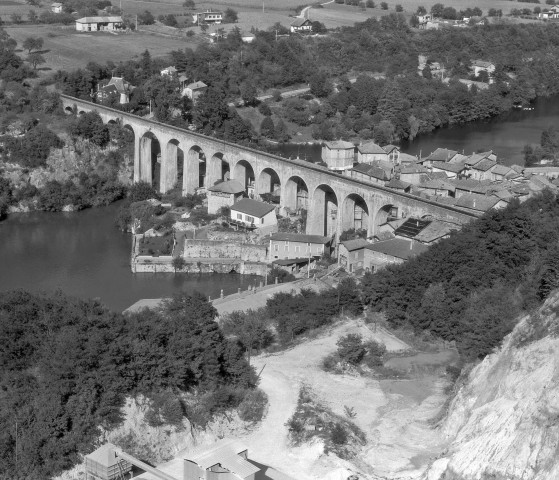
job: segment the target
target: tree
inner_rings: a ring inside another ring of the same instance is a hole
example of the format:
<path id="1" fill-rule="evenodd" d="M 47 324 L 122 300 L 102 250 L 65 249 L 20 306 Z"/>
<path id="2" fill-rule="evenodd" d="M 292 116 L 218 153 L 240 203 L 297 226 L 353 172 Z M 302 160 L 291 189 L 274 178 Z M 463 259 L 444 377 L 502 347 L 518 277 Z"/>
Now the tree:
<path id="1" fill-rule="evenodd" d="M 223 92 L 215 88 L 210 87 L 198 99 L 193 109 L 192 120 L 197 129 L 201 130 L 206 134 L 210 134 L 213 132 L 221 132 L 223 129 L 224 121 L 229 117 L 229 110 Z"/>
<path id="2" fill-rule="evenodd" d="M 417 10 L 416 11 L 416 15 L 421 16 L 425 15 L 427 12 L 426 8 L 423 6 L 418 6 Z"/>
<path id="3" fill-rule="evenodd" d="M 43 39 L 39 37 L 38 38 L 34 37 L 29 37 L 24 40 L 24 41 L 22 45 L 24 49 L 28 50 L 28 53 L 31 53 L 32 50 L 39 50 L 42 48 L 43 44 Z"/>
<path id="4" fill-rule="evenodd" d="M 35 24 L 39 23 L 39 19 L 35 10 L 31 9 L 30 9 L 28 13 L 28 21 L 33 24 Z"/>
<path id="5" fill-rule="evenodd" d="M 141 182 L 136 182 L 130 187 L 128 195 L 128 199 L 131 203 L 138 202 L 151 199 L 160 199 L 160 194 L 156 191 L 152 185 L 144 181 L 139 181 Z"/>
<path id="6" fill-rule="evenodd" d="M 367 0 L 366 3 L 366 8 L 375 8 L 375 4 L 374 0 Z"/>
<path id="7" fill-rule="evenodd" d="M 311 23 L 312 27 L 312 32 L 316 34 L 323 34 L 327 32 L 327 30 L 326 26 L 322 23 L 318 21 L 314 21 Z"/>
<path id="8" fill-rule="evenodd" d="M 254 83 L 249 80 L 247 80 L 241 84 L 240 89 L 242 99 L 246 105 L 253 105 L 257 103 L 257 93 L 258 95 L 257 89 Z"/>
<path id="9" fill-rule="evenodd" d="M 155 18 L 151 13 L 150 11 L 146 10 L 145 11 L 137 16 L 138 22 L 139 24 L 144 25 L 151 25 L 155 23 Z"/>
<path id="10" fill-rule="evenodd" d="M 86 112 L 78 117 L 70 128 L 70 133 L 73 135 L 82 137 L 103 148 L 110 141 L 110 136 L 108 128 L 103 122 L 98 112 L 93 111 L 91 112 Z"/>
<path id="11" fill-rule="evenodd" d="M 387 2 L 384 2 L 384 1 L 380 3 L 381 9 L 384 10 L 388 10 L 388 6 Z"/>
<path id="12" fill-rule="evenodd" d="M 418 16 L 414 14 L 414 15 L 411 16 L 410 21 L 410 26 L 413 28 L 418 28 L 419 26 L 419 20 Z"/>
<path id="13" fill-rule="evenodd" d="M 431 6 L 430 13 L 435 17 L 441 17 L 444 9 L 445 8 L 443 4 L 441 3 L 437 3 Z"/>
<path id="14" fill-rule="evenodd" d="M 398 12 L 403 12 L 404 10 L 402 5 L 401 4 L 397 4 L 395 7 L 395 11 Z"/>
<path id="15" fill-rule="evenodd" d="M 184 258 L 181 256 L 175 256 L 177 257 L 173 257 L 172 264 L 175 271 L 176 272 L 177 270 L 181 270 L 186 266 L 186 262 Z"/>
<path id="16" fill-rule="evenodd" d="M 450 19 L 452 20 L 457 19 L 458 15 L 457 10 L 453 7 L 445 7 L 442 12 L 441 16 L 445 19 Z"/>
<path id="17" fill-rule="evenodd" d="M 315 96 L 320 98 L 328 96 L 332 91 L 333 86 L 331 81 L 328 75 L 325 71 L 319 71 L 310 76 L 309 82 L 310 88 L 310 93 Z"/>
<path id="18" fill-rule="evenodd" d="M 238 20 L 238 14 L 235 10 L 231 8 L 227 8 L 224 12 L 223 17 L 223 22 L 226 23 L 236 23 Z"/>
<path id="19" fill-rule="evenodd" d="M 46 63 L 46 61 L 44 57 L 40 54 L 36 52 L 34 52 L 27 57 L 27 61 L 32 65 L 35 71 L 38 65 Z"/>
<path id="20" fill-rule="evenodd" d="M 12 14 L 11 14 L 10 18 L 13 24 L 21 24 L 23 21 L 21 15 L 14 13 Z"/>
<path id="21" fill-rule="evenodd" d="M 260 127 L 260 132 L 262 136 L 269 138 L 275 138 L 276 133 L 274 123 L 271 117 L 270 116 L 266 116 L 262 121 Z"/>
<path id="22" fill-rule="evenodd" d="M 194 0 L 185 0 L 183 4 L 183 7 L 186 9 L 193 10 L 196 8 Z"/>
<path id="23" fill-rule="evenodd" d="M 289 140 L 290 138 L 287 127 L 282 119 L 280 118 L 277 123 L 275 127 L 275 133 L 276 139 L 280 142 L 285 142 Z"/>

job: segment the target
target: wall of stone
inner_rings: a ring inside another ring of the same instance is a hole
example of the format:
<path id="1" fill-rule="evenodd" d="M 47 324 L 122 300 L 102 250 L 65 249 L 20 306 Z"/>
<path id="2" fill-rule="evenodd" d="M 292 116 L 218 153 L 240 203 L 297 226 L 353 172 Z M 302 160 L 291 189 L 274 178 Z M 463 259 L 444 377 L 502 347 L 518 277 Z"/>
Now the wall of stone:
<path id="1" fill-rule="evenodd" d="M 183 256 L 188 262 L 189 258 L 204 259 L 237 259 L 247 262 L 267 262 L 267 247 L 264 245 L 257 245 L 237 243 L 233 241 L 223 241 L 201 240 L 185 239 Z"/>

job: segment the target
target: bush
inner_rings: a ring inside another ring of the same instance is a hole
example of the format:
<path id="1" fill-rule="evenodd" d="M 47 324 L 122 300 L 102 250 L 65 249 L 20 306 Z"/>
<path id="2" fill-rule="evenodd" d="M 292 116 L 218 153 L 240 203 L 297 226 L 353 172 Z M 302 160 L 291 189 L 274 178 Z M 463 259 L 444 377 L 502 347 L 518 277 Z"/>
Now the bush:
<path id="1" fill-rule="evenodd" d="M 334 352 L 330 354 L 323 358 L 322 363 L 322 367 L 325 371 L 330 372 L 332 372 L 336 370 L 341 360 L 338 354 Z"/>
<path id="2" fill-rule="evenodd" d="M 339 339 L 336 344 L 338 347 L 337 353 L 341 360 L 342 361 L 354 365 L 359 365 L 363 359 L 367 351 L 362 341 L 362 336 L 358 334 L 349 334 Z"/>
<path id="3" fill-rule="evenodd" d="M 239 406 L 238 410 L 240 418 L 244 421 L 256 423 L 262 420 L 268 401 L 267 395 L 261 389 L 255 389 L 247 394 Z"/>
<path id="4" fill-rule="evenodd" d="M 271 109 L 267 103 L 263 102 L 261 102 L 258 107 L 258 109 L 261 114 L 265 116 L 270 116 L 273 114 L 272 113 Z"/>
<path id="5" fill-rule="evenodd" d="M 330 436 L 331 441 L 336 445 L 345 445 L 348 440 L 348 435 L 343 427 L 340 423 L 336 423 L 332 429 Z"/>

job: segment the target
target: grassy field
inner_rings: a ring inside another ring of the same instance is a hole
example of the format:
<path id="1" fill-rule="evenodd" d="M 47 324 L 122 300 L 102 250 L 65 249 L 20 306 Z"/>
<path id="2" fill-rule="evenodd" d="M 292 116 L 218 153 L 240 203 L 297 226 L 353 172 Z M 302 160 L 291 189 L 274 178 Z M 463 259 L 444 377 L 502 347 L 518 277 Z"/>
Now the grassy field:
<path id="1" fill-rule="evenodd" d="M 12 14 L 16 14 L 20 15 L 25 20 L 30 9 L 34 9 L 38 16 L 44 11 L 49 9 L 45 6 L 41 7 L 33 7 L 26 3 L 22 0 L 0 0 L 0 18 L 5 22 L 11 21 L 10 18 Z"/>
<path id="2" fill-rule="evenodd" d="M 83 67 L 90 61 L 104 63 L 109 60 L 116 62 L 137 58 L 144 50 L 148 49 L 153 57 L 164 56 L 172 50 L 187 47 L 196 47 L 195 43 L 181 39 L 139 33 L 125 34 L 114 34 L 98 32 L 92 33 L 78 33 L 71 27 L 67 28 L 50 26 L 41 26 L 25 27 L 6 27 L 8 34 L 20 43 L 29 36 L 41 36 L 44 40 L 44 50 L 43 55 L 48 63 L 42 67 L 54 70 L 61 69 L 72 69 Z"/>

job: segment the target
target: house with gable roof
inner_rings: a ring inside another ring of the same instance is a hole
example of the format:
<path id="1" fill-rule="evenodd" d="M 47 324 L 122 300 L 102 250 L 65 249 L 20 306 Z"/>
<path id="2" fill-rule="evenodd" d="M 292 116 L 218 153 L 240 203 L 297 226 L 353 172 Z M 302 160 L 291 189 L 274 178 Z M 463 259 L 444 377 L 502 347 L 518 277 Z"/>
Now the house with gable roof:
<path id="1" fill-rule="evenodd" d="M 106 83 L 102 84 L 98 84 L 98 90 L 96 94 L 98 100 L 103 101 L 108 99 L 112 96 L 118 96 L 120 104 L 127 104 L 130 100 L 130 95 L 136 87 L 125 81 L 123 77 L 113 77 Z"/>
<path id="2" fill-rule="evenodd" d="M 209 214 L 215 214 L 223 207 L 231 207 L 244 196 L 245 190 L 242 184 L 238 180 L 231 179 L 212 186 L 207 189 L 208 211 Z"/>
<path id="3" fill-rule="evenodd" d="M 231 213 L 230 224 L 250 229 L 257 229 L 261 235 L 271 234 L 277 232 L 277 218 L 274 205 L 247 198 L 243 198 L 231 206 Z"/>
<path id="4" fill-rule="evenodd" d="M 297 18 L 291 23 L 290 28 L 291 33 L 310 33 L 312 30 L 312 23 L 309 19 L 305 18 Z"/>
<path id="5" fill-rule="evenodd" d="M 322 159 L 330 170 L 339 171 L 341 172 L 352 168 L 355 160 L 355 147 L 353 143 L 341 140 L 324 142 L 322 149 Z"/>
<path id="6" fill-rule="evenodd" d="M 357 146 L 357 163 L 370 163 L 377 160 L 384 161 L 389 161 L 389 154 L 381 147 L 374 142 L 371 141 L 361 145 Z"/>

